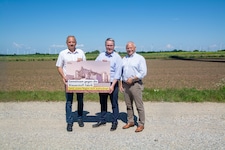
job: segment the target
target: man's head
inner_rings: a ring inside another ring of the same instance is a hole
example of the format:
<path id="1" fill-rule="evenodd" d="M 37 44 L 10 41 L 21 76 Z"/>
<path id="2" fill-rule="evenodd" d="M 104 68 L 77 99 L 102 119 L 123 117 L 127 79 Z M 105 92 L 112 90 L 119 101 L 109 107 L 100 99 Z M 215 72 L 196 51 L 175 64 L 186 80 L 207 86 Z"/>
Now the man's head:
<path id="1" fill-rule="evenodd" d="M 128 55 L 130 56 L 134 53 L 136 52 L 136 45 L 133 43 L 135 42 L 131 42 L 131 41 L 127 43 L 126 46 L 126 50 Z"/>
<path id="2" fill-rule="evenodd" d="M 77 43 L 75 36 L 68 36 L 66 42 L 67 46 L 70 51 L 74 51 Z"/>
<path id="3" fill-rule="evenodd" d="M 105 42 L 105 45 L 107 53 L 111 54 L 114 50 L 115 45 L 115 41 L 111 38 L 107 38 Z"/>

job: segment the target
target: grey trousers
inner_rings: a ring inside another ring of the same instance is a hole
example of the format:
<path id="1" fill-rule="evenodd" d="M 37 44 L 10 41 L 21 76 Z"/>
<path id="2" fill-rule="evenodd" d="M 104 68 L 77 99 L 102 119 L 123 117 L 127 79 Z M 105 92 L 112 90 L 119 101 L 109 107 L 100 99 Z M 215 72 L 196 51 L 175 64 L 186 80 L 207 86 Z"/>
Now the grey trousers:
<path id="1" fill-rule="evenodd" d="M 144 105 L 142 99 L 142 92 L 144 87 L 143 86 L 143 85 L 137 82 L 131 85 L 129 85 L 124 82 L 123 81 L 124 94 L 125 103 L 127 108 L 127 117 L 128 123 L 134 122 L 134 115 L 133 102 L 135 103 L 139 118 L 138 125 L 144 125 L 145 123 L 145 116 Z"/>

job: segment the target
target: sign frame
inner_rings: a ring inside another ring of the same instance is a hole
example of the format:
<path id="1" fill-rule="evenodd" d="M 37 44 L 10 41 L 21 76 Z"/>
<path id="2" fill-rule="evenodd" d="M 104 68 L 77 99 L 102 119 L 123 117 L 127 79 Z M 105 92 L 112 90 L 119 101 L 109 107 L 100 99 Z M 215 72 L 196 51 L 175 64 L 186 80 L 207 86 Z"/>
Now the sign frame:
<path id="1" fill-rule="evenodd" d="M 68 61 L 66 64 L 66 77 L 67 79 L 66 92 L 71 93 L 109 93 L 110 89 L 110 62 L 96 61 L 81 61 L 79 62 L 75 61 Z"/>

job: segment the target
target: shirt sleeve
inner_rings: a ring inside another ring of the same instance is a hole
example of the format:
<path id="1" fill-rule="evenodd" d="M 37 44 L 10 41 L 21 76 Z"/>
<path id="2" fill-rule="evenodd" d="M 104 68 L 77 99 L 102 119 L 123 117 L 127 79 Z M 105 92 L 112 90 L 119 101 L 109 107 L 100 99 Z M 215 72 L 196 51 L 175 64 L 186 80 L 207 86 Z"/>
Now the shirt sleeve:
<path id="1" fill-rule="evenodd" d="M 118 54 L 116 62 L 116 70 L 115 74 L 114 79 L 120 80 L 121 79 L 122 67 L 122 59 Z"/>
<path id="2" fill-rule="evenodd" d="M 139 70 L 137 74 L 137 76 L 139 79 L 143 79 L 146 75 L 147 74 L 147 70 L 146 61 L 143 56 L 140 56 Z"/>
<path id="3" fill-rule="evenodd" d="M 101 58 L 102 53 L 100 53 L 95 60 L 96 61 L 102 61 L 102 56 Z"/>
<path id="4" fill-rule="evenodd" d="M 56 66 L 59 67 L 63 68 L 63 62 L 62 53 L 60 53 L 57 59 Z"/>
<path id="5" fill-rule="evenodd" d="M 86 61 L 86 57 L 84 51 L 82 51 L 82 57 L 83 61 Z"/>

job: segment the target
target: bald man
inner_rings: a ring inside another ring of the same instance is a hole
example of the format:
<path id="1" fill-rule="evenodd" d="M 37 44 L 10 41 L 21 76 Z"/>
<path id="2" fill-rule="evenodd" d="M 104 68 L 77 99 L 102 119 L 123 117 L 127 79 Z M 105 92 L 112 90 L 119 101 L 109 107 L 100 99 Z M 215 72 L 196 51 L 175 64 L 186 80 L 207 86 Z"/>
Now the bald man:
<path id="1" fill-rule="evenodd" d="M 134 42 L 128 42 L 126 45 L 126 50 L 127 54 L 122 60 L 122 78 L 121 76 L 122 81 L 120 85 L 120 91 L 124 93 L 125 105 L 126 103 L 127 111 L 127 123 L 123 128 L 123 129 L 127 129 L 134 126 L 135 124 L 134 116 L 133 103 L 134 102 L 136 106 L 139 118 L 138 125 L 135 131 L 136 132 L 140 132 L 144 129 L 145 119 L 145 114 L 143 102 L 142 98 L 143 84 L 142 79 L 146 76 L 147 72 L 147 70 L 146 61 L 144 57 L 139 54 L 136 53 L 136 46 Z"/>

